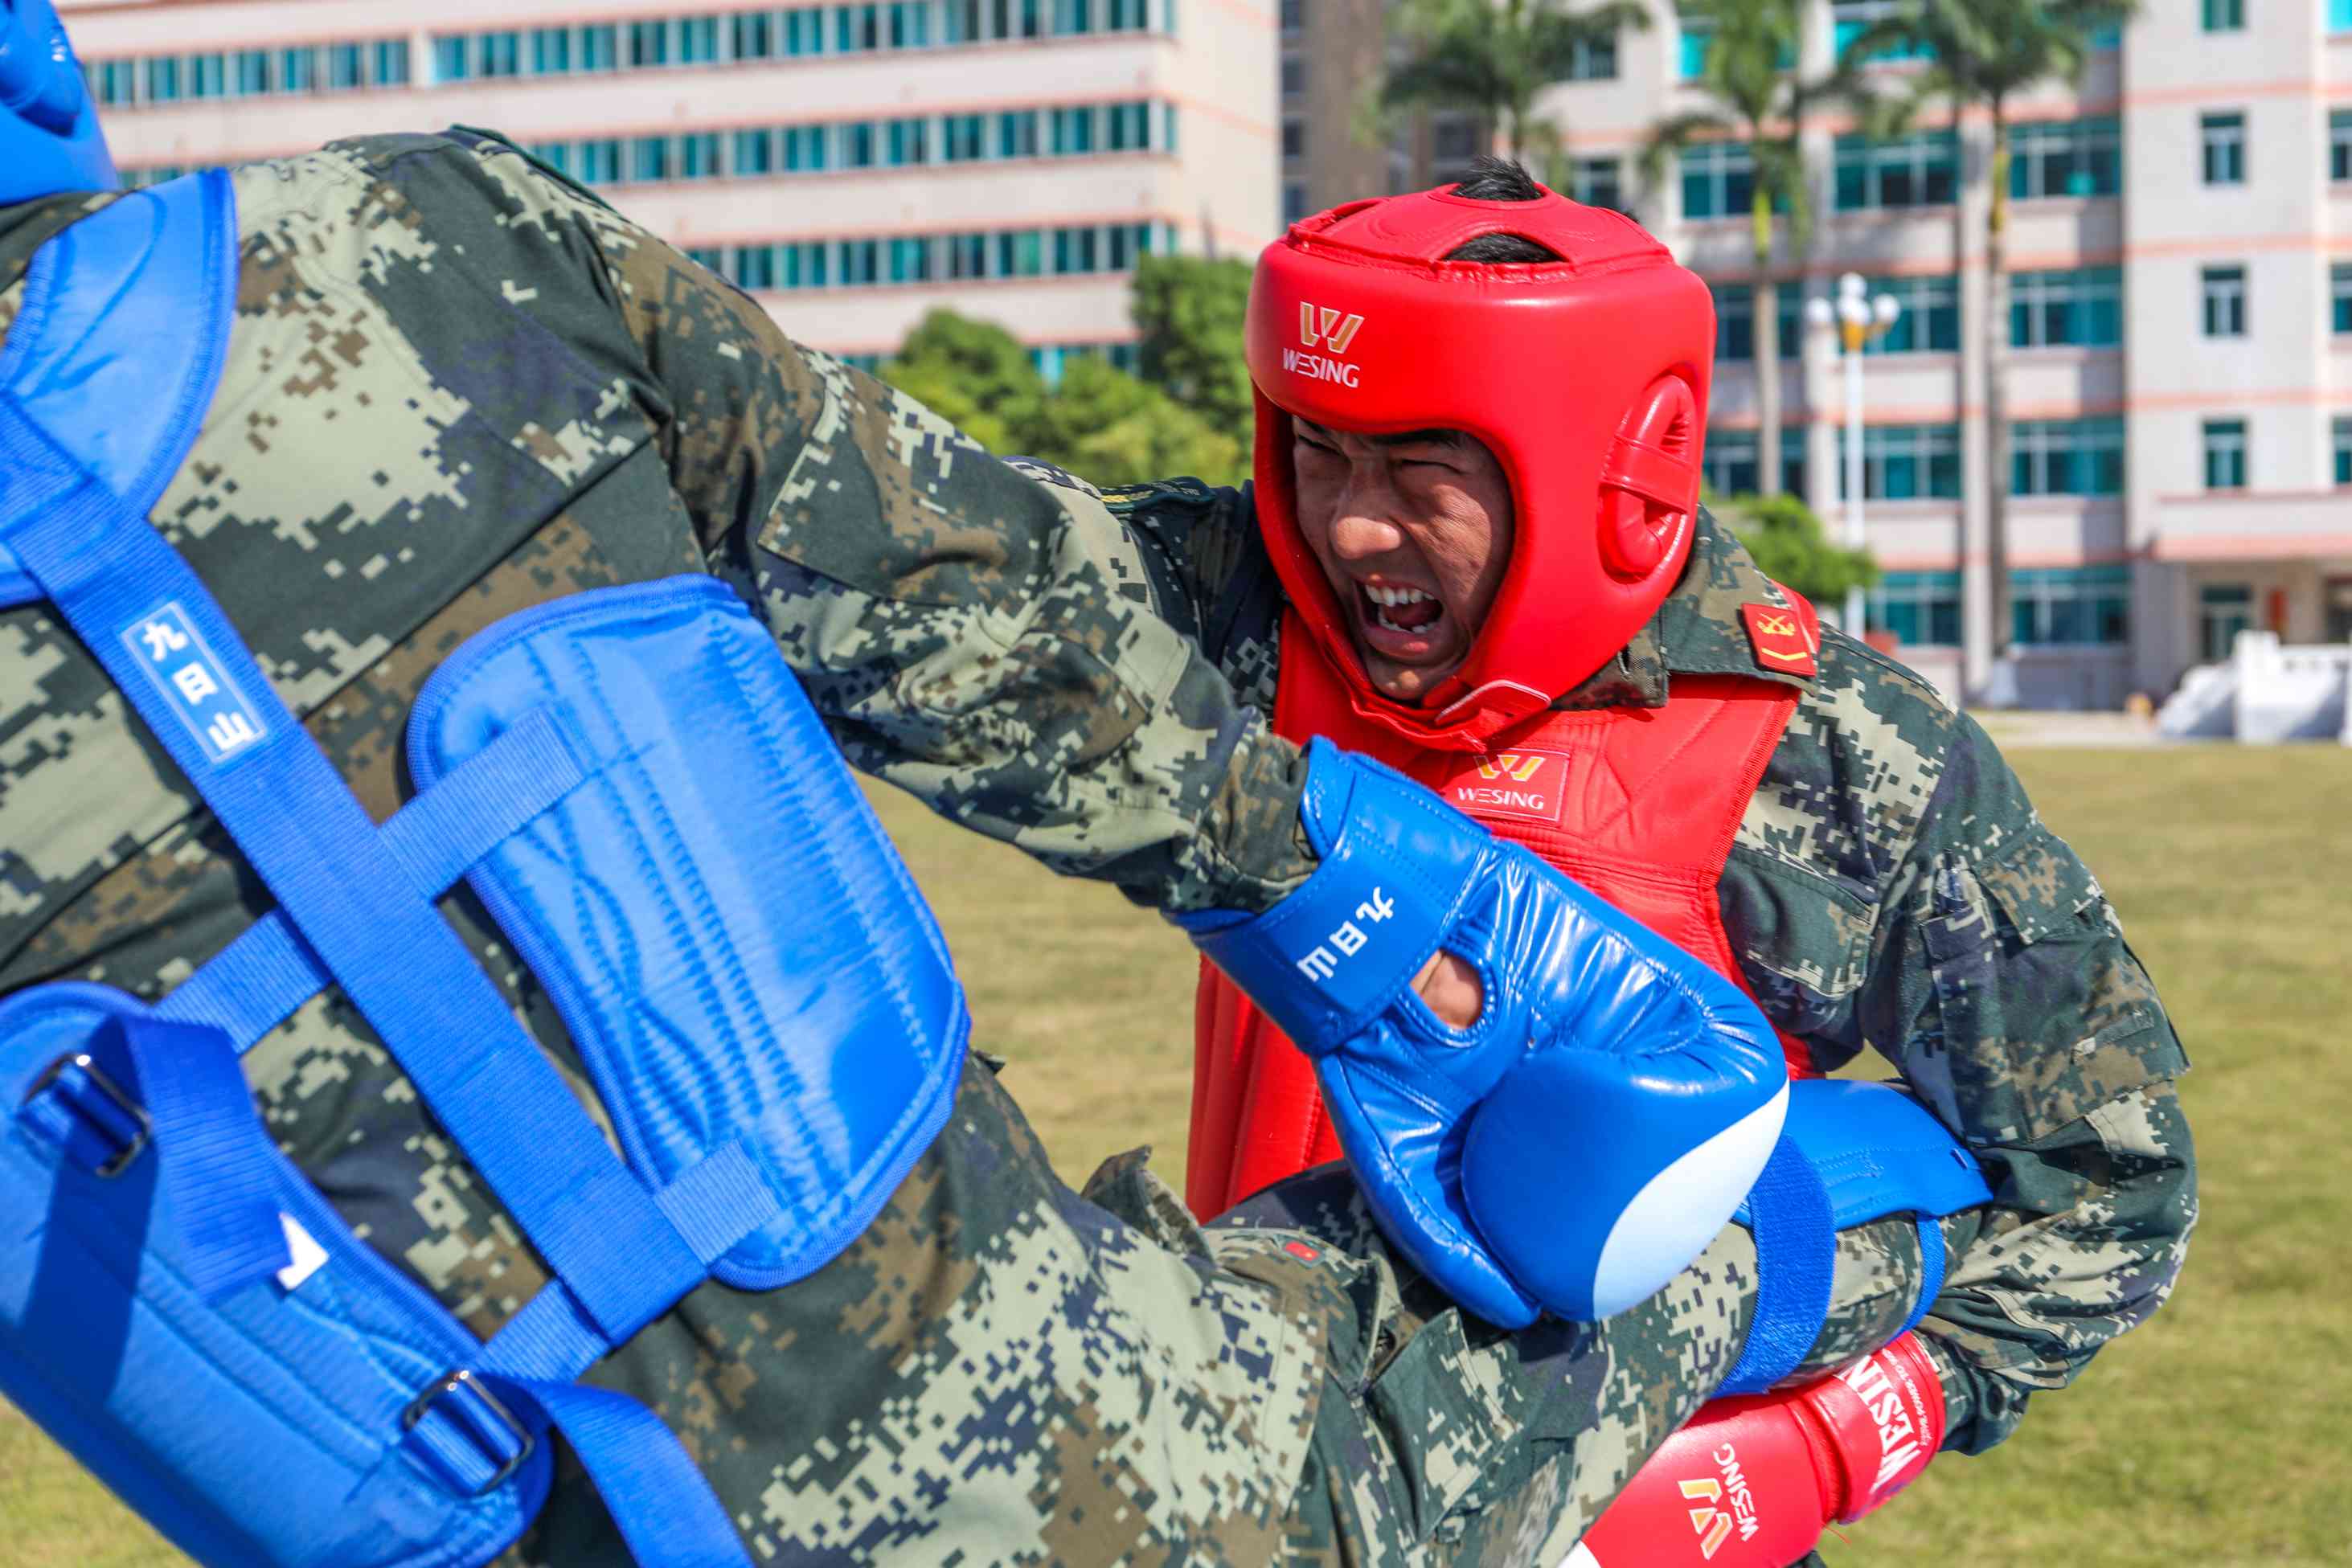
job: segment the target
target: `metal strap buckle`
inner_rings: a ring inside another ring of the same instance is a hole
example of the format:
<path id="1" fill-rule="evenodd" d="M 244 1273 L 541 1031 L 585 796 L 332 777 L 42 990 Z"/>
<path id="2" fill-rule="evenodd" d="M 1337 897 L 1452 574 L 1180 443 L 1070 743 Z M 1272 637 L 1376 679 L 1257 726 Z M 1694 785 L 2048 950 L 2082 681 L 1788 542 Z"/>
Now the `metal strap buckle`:
<path id="1" fill-rule="evenodd" d="M 68 1068 L 78 1068 L 98 1090 L 134 1124 L 137 1130 L 128 1145 L 95 1169 L 98 1176 L 110 1179 L 119 1176 L 151 1145 L 152 1129 L 152 1120 L 145 1110 L 100 1068 L 89 1053 L 70 1051 L 53 1061 L 34 1082 L 22 1102 L 27 1105 L 43 1093 L 58 1085 Z"/>
<path id="2" fill-rule="evenodd" d="M 469 1391 L 492 1413 L 514 1438 L 514 1452 L 488 1481 L 469 1494 L 478 1498 L 496 1490 L 513 1477 L 531 1454 L 535 1441 L 530 1430 L 468 1369 L 457 1368 L 445 1374 L 407 1406 L 402 1416 L 403 1430 L 414 1430 L 437 1401 L 462 1389 Z M 482 1438 L 472 1422 L 459 1422 L 478 1443 Z M 496 1455 L 484 1444 L 486 1455 L 494 1458 Z"/>

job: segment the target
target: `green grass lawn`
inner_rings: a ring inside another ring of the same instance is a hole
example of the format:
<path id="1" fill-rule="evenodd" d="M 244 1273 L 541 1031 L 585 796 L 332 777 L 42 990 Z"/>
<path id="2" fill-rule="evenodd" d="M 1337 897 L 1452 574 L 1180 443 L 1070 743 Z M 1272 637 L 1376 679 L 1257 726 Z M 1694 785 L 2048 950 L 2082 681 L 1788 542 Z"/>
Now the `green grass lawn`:
<path id="1" fill-rule="evenodd" d="M 1979 1459 L 1947 1458 L 1897 1503 L 1825 1547 L 1837 1568 L 1924 1563 L 2105 1566 L 2346 1563 L 2345 1453 L 2352 1433 L 2352 1209 L 2344 1172 L 2352 1067 L 2352 751 L 2315 749 L 2023 750 L 2013 757 L 2049 820 L 2098 870 L 2178 1020 L 2197 1068 L 2183 1091 L 2200 1142 L 2205 1215 L 2180 1292 L 2153 1323 L 2106 1351 L 2074 1392 L 2044 1396 L 2013 1441 Z M 1105 1154 L 1149 1141 L 1163 1173 L 1181 1183 L 1188 1101 L 1192 963 L 1172 933 L 1105 888 L 1065 883 L 890 796 L 878 802 L 948 929 L 978 1016 L 977 1044 L 1013 1060 L 1006 1078 L 1075 1183 Z M 0 1560 L 15 1568 L 126 1568 L 175 1559 L 22 1421 L 0 1406 Z"/>

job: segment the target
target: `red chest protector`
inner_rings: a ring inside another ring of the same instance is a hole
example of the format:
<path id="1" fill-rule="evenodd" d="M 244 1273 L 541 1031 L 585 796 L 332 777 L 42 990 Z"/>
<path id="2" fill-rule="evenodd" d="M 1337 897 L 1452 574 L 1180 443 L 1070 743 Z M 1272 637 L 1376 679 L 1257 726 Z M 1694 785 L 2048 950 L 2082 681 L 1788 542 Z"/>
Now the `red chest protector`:
<path id="1" fill-rule="evenodd" d="M 1276 733 L 1301 740 L 1319 734 L 1405 772 L 1502 837 L 1517 841 L 1744 987 L 1720 911 L 1717 886 L 1743 814 L 1797 703 L 1794 686 L 1737 675 L 1678 675 L 1664 707 L 1541 712 L 1493 737 L 1485 755 L 1428 748 L 1359 715 L 1316 639 L 1286 616 L 1275 719 Z M 1196 1001 L 1196 1063 L 1189 1149 L 1187 1202 L 1204 1219 L 1296 1171 L 1341 1156 L 1309 1062 L 1216 967 L 1202 962 Z M 1806 649 L 1819 648 L 1818 625 L 1810 604 L 1790 592 Z M 1782 1036 L 1792 1075 L 1811 1070 L 1801 1044 Z"/>

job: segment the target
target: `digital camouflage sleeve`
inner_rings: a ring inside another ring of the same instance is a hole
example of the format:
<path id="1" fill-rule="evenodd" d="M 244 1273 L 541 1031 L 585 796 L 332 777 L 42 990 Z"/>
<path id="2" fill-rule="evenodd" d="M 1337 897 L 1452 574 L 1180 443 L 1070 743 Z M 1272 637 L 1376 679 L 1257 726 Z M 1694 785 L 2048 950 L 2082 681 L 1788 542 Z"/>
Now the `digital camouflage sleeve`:
<path id="1" fill-rule="evenodd" d="M 752 594 L 854 758 L 959 819 L 1158 904 L 1264 904 L 1307 870 L 1295 836 L 1296 758 L 1155 603 L 1167 560 L 1091 497 L 1004 466 L 880 384 L 793 344 L 751 300 L 490 137 L 373 138 L 235 170 L 241 230 L 237 306 L 220 394 L 153 518 L 211 586 L 303 725 L 379 820 L 401 802 L 403 729 L 421 684 L 462 641 L 503 616 L 572 591 L 708 569 Z M 1070 1564 L 1177 1559 L 1213 1565 L 1557 1562 L 1577 1532 L 1725 1374 L 1754 1310 L 1754 1248 L 1736 1228 L 1652 1301 L 1606 1324 L 1503 1334 L 1461 1317 L 1387 1251 L 1342 1171 L 1317 1172 L 1205 1229 L 1134 1159 L 1112 1162 L 1081 1197 L 1058 1182 L 1014 1104 L 975 1063 L 947 1126 L 874 1225 L 826 1269 L 775 1292 L 699 1287 L 590 1375 L 646 1400 L 688 1443 L 757 1561 Z M 0 992 L 70 976 L 159 998 L 266 912 L 266 896 L 76 640 L 37 603 L 0 612 Z M 487 1337 L 545 1281 L 536 1258 L 360 1016 L 330 989 L 256 1044 L 245 1064 L 272 1135 L 362 1235 Z M 1883 1339 L 1918 1272 L 1909 1226 L 1887 1221 L 1842 1237 L 1836 1312 L 1812 1359 L 1833 1364 Z M 576 1082 L 583 1078 L 550 1001 L 469 894 L 442 907 L 516 1010 Z M 519 1563 L 606 1568 L 625 1558 L 591 1491 L 569 1467 Z M 0 336 L 9 331 L 37 247 L 105 198 L 65 197 L 0 209 Z"/>
<path id="2" fill-rule="evenodd" d="M 2104 1343 L 2152 1314 L 2171 1291 L 2198 1210 L 2192 1143 L 2172 1083 L 2189 1065 L 2168 1017 L 2094 876 L 2038 815 L 1983 730 L 1896 662 L 1829 630 L 1817 678 L 1802 682 L 1799 706 L 1743 821 L 1721 887 L 1726 924 L 1749 983 L 1776 1023 L 1808 1041 L 1819 1069 L 1833 1072 L 1872 1048 L 1979 1155 L 1996 1201 L 1944 1222 L 1949 1273 L 1924 1328 L 1945 1371 L 1952 1448 L 1980 1452 L 2013 1431 L 2032 1392 L 2069 1382 Z M 1147 556 L 1146 576 L 1163 616 L 1202 640 L 1248 706 L 1272 712 L 1280 593 L 1244 492 L 1178 481 L 1111 492 L 1106 502 Z M 1767 599 L 1766 580 L 1734 538 L 1704 514 L 1689 571 L 1654 622 L 1564 705 L 1662 704 L 1675 672 L 1759 674 L 1737 616 L 1741 603 Z"/>

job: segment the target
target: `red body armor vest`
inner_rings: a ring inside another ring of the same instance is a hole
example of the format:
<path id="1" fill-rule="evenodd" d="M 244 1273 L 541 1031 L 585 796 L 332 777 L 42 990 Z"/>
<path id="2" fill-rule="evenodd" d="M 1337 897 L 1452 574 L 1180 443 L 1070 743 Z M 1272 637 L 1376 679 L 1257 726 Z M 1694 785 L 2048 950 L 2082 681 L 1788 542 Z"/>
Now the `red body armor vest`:
<path id="1" fill-rule="evenodd" d="M 1717 886 L 1745 810 L 1796 705 L 1795 687 L 1739 675 L 1678 675 L 1664 707 L 1541 712 L 1493 737 L 1485 755 L 1428 748 L 1360 716 L 1316 639 L 1286 615 L 1274 719 L 1277 733 L 1301 741 L 1318 734 L 1399 768 L 1504 838 L 1517 841 L 1744 988 L 1721 915 Z M 1196 1000 L 1196 1059 L 1186 1199 L 1203 1219 L 1306 1166 L 1341 1157 L 1310 1063 L 1222 972 L 1202 961 Z M 1818 624 L 1810 604 L 1790 591 L 1806 649 L 1819 649 Z M 1784 1052 L 1793 1076 L 1811 1071 L 1803 1046 L 1783 1034 Z"/>

